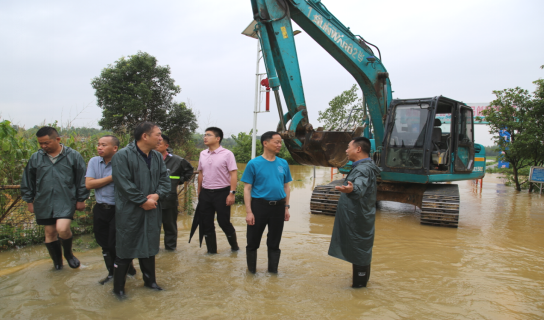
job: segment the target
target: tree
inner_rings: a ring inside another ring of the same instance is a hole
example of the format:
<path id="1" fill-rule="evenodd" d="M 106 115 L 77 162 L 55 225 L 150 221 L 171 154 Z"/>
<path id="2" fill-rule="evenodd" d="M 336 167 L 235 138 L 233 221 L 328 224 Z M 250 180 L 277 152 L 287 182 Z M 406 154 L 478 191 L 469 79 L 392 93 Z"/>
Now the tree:
<path id="1" fill-rule="evenodd" d="M 151 121 L 157 123 L 165 133 L 174 128 L 181 128 L 184 132 L 182 136 L 187 135 L 185 130 L 194 131 L 196 119 L 191 109 L 186 107 L 184 103 L 174 103 L 173 99 L 181 90 L 170 76 L 170 66 L 157 66 L 157 59 L 147 53 L 139 51 L 136 55 L 121 58 L 113 64 L 103 69 L 99 77 L 92 79 L 91 84 L 95 91 L 98 106 L 103 109 L 103 115 L 98 124 L 106 129 L 111 129 L 117 134 L 124 132 L 131 132 L 135 125 L 143 121 Z"/>
<path id="2" fill-rule="evenodd" d="M 37 150 L 37 145 L 30 142 L 19 135 L 17 130 L 15 130 L 9 121 L 5 120 L 0 122 L 0 185 L 18 185 L 20 183 L 24 169 L 28 160 L 34 151 Z M 0 189 L 0 223 L 14 210 L 21 201 L 21 194 L 19 189 Z"/>
<path id="3" fill-rule="evenodd" d="M 249 134 L 242 132 L 238 133 L 238 135 L 231 135 L 232 139 L 236 142 L 236 145 L 231 148 L 231 150 L 235 156 L 236 161 L 240 163 L 247 163 L 251 160 L 252 140 L 252 129 Z M 258 156 L 262 154 L 263 150 L 259 137 L 256 141 L 256 155 Z"/>
<path id="4" fill-rule="evenodd" d="M 544 114 L 544 79 L 541 78 L 533 82 L 536 86 L 536 89 L 533 94 L 532 104 L 529 116 L 532 120 L 532 121 L 528 127 L 527 134 L 531 138 L 528 143 L 531 162 L 530 166 L 544 166 L 544 120 L 542 117 Z M 529 192 L 533 192 L 534 184 L 530 182 Z M 544 69 L 544 64 L 539 68 Z"/>
<path id="5" fill-rule="evenodd" d="M 511 136 L 509 142 L 495 135 L 495 142 L 504 153 L 504 160 L 510 163 L 513 173 L 513 179 L 516 190 L 521 191 L 521 185 L 525 183 L 519 181 L 519 171 L 528 166 L 538 166 L 544 164 L 544 123 L 541 116 L 544 115 L 544 97 L 543 80 L 540 79 L 534 82 L 537 86 L 536 90 L 532 95 L 526 90 L 519 87 L 495 91 L 493 91 L 497 98 L 490 103 L 489 107 L 482 112 L 489 124 L 490 128 L 490 132 L 498 135 L 501 130 L 505 130 L 509 132 Z"/>
<path id="6" fill-rule="evenodd" d="M 177 147 L 187 142 L 191 141 L 192 135 L 198 127 L 196 115 L 193 112 L 191 108 L 187 107 L 185 103 L 181 102 L 182 103 L 173 103 L 171 109 L 167 115 L 165 122 L 156 122 L 161 127 L 163 131 L 170 139 L 170 143 L 173 147 Z"/>
<path id="7" fill-rule="evenodd" d="M 0 185 L 19 185 L 26 164 L 32 153 L 36 151 L 38 146 L 34 143 L 21 137 L 8 120 L 0 121 Z"/>
<path id="8" fill-rule="evenodd" d="M 232 139 L 236 142 L 236 145 L 229 149 L 234 153 L 237 163 L 247 163 L 251 160 L 252 134 L 252 130 L 248 133 L 241 132 L 236 135 L 231 135 Z M 286 145 L 282 145 L 279 155 L 277 156 L 284 159 L 291 165 L 298 165 L 298 163 L 294 160 L 285 146 Z M 263 148 L 260 141 L 260 137 L 257 135 L 256 144 L 256 156 L 260 156 L 263 152 Z"/>
<path id="9" fill-rule="evenodd" d="M 340 129 L 345 126 L 351 112 L 351 116 L 350 123 L 355 123 L 360 124 L 362 121 L 364 116 L 363 107 L 362 98 L 359 98 L 357 92 L 358 88 L 355 83 L 350 89 L 343 92 L 339 95 L 333 98 L 329 103 L 329 107 L 323 112 L 319 111 L 318 121 L 325 123 L 323 127 L 326 130 Z M 352 110 L 354 109 L 361 109 L 359 110 Z"/>

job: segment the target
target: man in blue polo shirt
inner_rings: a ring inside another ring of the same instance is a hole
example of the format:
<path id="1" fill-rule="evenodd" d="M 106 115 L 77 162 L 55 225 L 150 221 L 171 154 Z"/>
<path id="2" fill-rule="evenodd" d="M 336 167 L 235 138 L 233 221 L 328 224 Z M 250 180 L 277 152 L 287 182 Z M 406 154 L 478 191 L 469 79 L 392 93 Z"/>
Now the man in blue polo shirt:
<path id="1" fill-rule="evenodd" d="M 241 181 L 245 183 L 244 190 L 244 199 L 246 208 L 247 240 L 246 252 L 248 269 L 251 273 L 256 273 L 257 251 L 259 247 L 264 230 L 268 226 L 267 244 L 268 250 L 268 272 L 277 273 L 281 251 L 279 247 L 285 221 L 290 220 L 289 207 L 290 188 L 288 183 L 292 180 L 289 167 L 287 161 L 276 156 L 280 152 L 282 145 L 282 139 L 278 132 L 265 132 L 261 137 L 261 142 L 263 146 L 263 155 L 251 160 L 247 165 Z"/>
<path id="2" fill-rule="evenodd" d="M 112 167 L 111 160 L 113 156 L 117 151 L 119 147 L 119 139 L 111 135 L 105 135 L 98 140 L 97 151 L 99 155 L 90 159 L 87 169 L 85 184 L 87 189 L 95 189 L 95 195 L 96 203 L 93 209 L 93 229 L 97 243 L 102 247 L 102 252 L 106 267 L 108 271 L 108 276 L 99 282 L 101 285 L 113 279 L 114 266 L 113 266 L 116 255 L 115 248 L 116 235 L 115 224 L 115 206 L 114 185 L 112 177 Z M 133 265 L 128 274 L 134 275 L 136 272 Z"/>

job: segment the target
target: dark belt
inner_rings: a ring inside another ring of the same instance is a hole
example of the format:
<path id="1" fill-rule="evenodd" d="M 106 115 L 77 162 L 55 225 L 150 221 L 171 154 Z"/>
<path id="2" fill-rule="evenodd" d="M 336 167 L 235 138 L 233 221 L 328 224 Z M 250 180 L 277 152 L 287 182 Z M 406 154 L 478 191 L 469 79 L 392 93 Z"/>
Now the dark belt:
<path id="1" fill-rule="evenodd" d="M 202 190 L 206 190 L 205 191 L 213 193 L 216 192 L 230 191 L 230 186 L 226 186 L 228 187 L 217 189 L 208 189 L 202 188 Z"/>
<path id="2" fill-rule="evenodd" d="M 251 199 L 263 204 L 271 206 L 283 205 L 286 203 L 285 199 L 278 200 L 274 201 L 267 200 L 260 198 L 255 198 Z"/>
<path id="3" fill-rule="evenodd" d="M 115 205 L 106 204 L 102 203 L 96 203 L 96 205 L 97 205 L 104 209 L 110 209 L 115 208 Z"/>

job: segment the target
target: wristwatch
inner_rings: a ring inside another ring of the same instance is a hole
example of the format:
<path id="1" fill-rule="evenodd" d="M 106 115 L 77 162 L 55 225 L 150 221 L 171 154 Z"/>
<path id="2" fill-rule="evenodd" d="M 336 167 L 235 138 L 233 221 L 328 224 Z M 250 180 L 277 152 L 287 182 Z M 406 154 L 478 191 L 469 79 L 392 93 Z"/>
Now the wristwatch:
<path id="1" fill-rule="evenodd" d="M 235 194 L 236 194 L 236 193 L 235 189 L 234 191 L 230 191 L 230 193 Z"/>
<path id="2" fill-rule="evenodd" d="M 285 204 L 287 205 L 284 206 L 288 209 L 290 209 L 290 205 Z"/>

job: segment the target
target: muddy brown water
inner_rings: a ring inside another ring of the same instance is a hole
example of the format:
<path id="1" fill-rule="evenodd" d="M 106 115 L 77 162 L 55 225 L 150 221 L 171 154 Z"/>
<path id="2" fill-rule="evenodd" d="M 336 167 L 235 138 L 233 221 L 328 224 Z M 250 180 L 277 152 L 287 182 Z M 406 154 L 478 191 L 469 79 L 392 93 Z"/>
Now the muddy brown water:
<path id="1" fill-rule="evenodd" d="M 232 254 L 224 236 L 217 225 L 219 255 L 210 255 L 194 241 L 187 243 L 192 216 L 180 214 L 178 249 L 175 253 L 161 250 L 157 257 L 157 281 L 166 291 L 157 292 L 144 288 L 141 273 L 127 279 L 128 300 L 120 302 L 111 295 L 112 284 L 100 285 L 96 282 L 106 275 L 100 248 L 76 253 L 82 264 L 81 268 L 73 270 L 66 265 L 62 271 L 54 271 L 45 247 L 37 245 L 0 253 L 0 318 L 7 319 L 544 319 L 544 196 L 515 191 L 495 175 L 487 175 L 482 190 L 471 182 L 459 182 L 461 197 L 461 215 L 458 229 L 419 225 L 419 213 L 411 206 L 381 201 L 376 217 L 376 234 L 371 279 L 366 289 L 350 289 L 351 265 L 327 255 L 334 217 L 310 215 L 309 201 L 313 186 L 330 181 L 330 168 L 317 168 L 314 182 L 312 167 L 292 166 L 291 222 L 286 223 L 281 245 L 282 253 L 278 276 L 267 273 L 266 246 L 264 237 L 260 249 L 256 276 L 247 273 L 245 259 L 245 212 L 243 206 L 234 206 L 232 217 L 242 249 Z"/>

